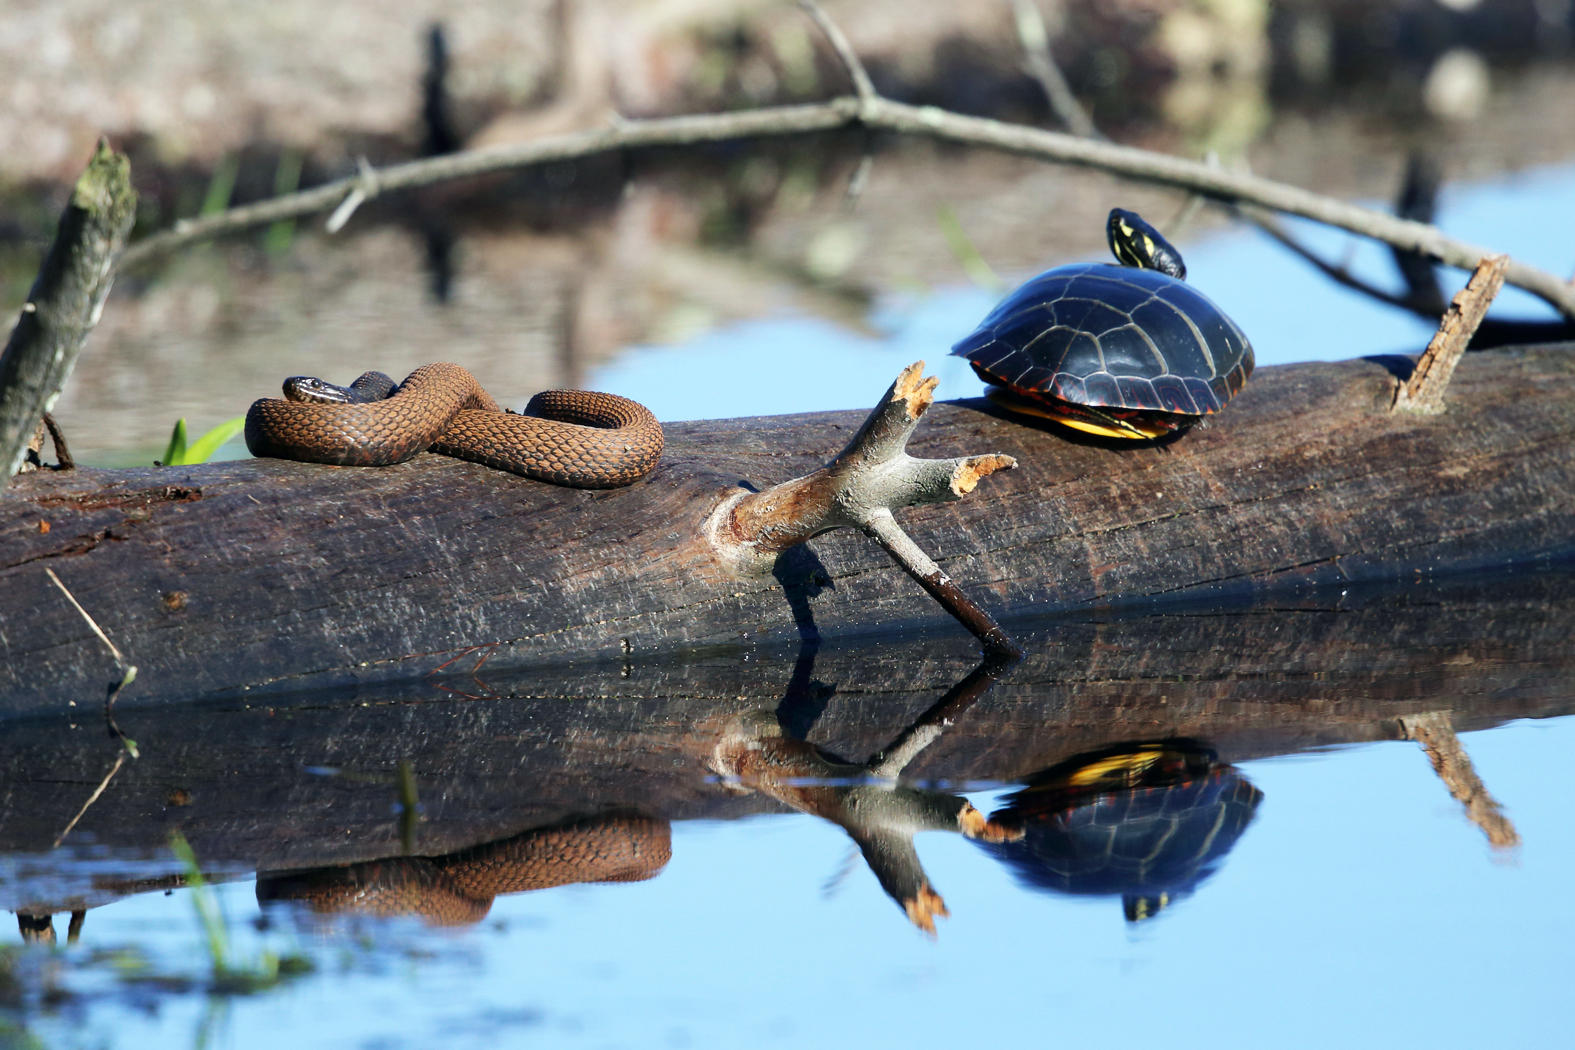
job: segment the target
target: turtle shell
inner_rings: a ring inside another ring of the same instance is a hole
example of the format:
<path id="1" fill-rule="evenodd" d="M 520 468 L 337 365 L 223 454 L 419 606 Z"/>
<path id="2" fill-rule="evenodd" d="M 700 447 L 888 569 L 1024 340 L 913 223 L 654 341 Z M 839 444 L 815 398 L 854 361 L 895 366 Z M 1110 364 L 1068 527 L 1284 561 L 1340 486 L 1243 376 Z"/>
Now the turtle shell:
<path id="1" fill-rule="evenodd" d="M 1136 921 L 1154 914 L 1169 900 L 1189 894 L 1219 866 L 1251 822 L 1263 794 L 1236 769 L 1220 763 L 1210 750 L 1186 740 L 1160 745 L 1124 745 L 1072 759 L 1046 771 L 1010 797 L 991 819 L 1024 832 L 1020 840 L 987 845 L 1030 886 L 1076 895 L 1116 895 L 1122 897 L 1128 919 Z M 1122 784 L 1123 772 L 1136 779 Z"/>
<path id="2" fill-rule="evenodd" d="M 968 359 L 982 379 L 1032 397 L 1049 397 L 1080 405 L 1202 416 L 1219 411 L 1241 388 L 1255 365 L 1252 347 L 1239 327 L 1211 301 L 1187 283 L 1155 270 L 1088 262 L 1056 268 L 1029 280 L 993 309 L 974 332 L 956 344 L 951 353 Z"/>

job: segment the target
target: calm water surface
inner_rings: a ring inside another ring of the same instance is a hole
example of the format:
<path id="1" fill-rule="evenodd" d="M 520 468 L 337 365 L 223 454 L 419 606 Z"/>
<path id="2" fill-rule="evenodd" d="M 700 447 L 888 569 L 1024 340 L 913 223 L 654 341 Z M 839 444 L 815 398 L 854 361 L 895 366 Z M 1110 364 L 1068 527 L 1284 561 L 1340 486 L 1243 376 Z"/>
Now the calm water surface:
<path id="1" fill-rule="evenodd" d="M 258 997 L 128 994 L 83 959 L 97 946 L 136 945 L 172 972 L 202 975 L 202 938 L 185 893 L 139 896 L 90 912 L 83 941 L 57 962 L 29 961 L 28 968 L 64 967 L 63 983 L 89 997 L 24 1015 L 45 1046 L 429 1046 L 460 1036 L 497 1045 L 651 1046 L 788 1045 L 828 1038 L 876 1046 L 990 1045 L 1040 1038 L 1096 1041 L 1119 1027 L 1182 1024 L 1217 1045 L 1563 1045 L 1575 916 L 1565 902 L 1575 842 L 1570 790 L 1551 774 L 1575 745 L 1575 718 L 1518 722 L 1462 737 L 1478 770 L 1525 840 L 1517 850 L 1495 851 L 1438 784 L 1416 744 L 1392 742 L 1240 763 L 1240 773 L 1263 793 L 1256 817 L 1212 878 L 1152 919 L 1129 924 L 1118 900 L 1029 891 L 989 854 L 955 834 L 921 834 L 918 852 L 953 913 L 933 941 L 915 931 L 885 897 L 838 828 L 803 815 L 676 823 L 670 862 L 657 878 L 634 884 L 556 888 L 499 898 L 486 921 L 469 930 L 432 932 L 413 922 L 348 925 L 333 935 L 296 932 L 286 920 L 257 935 L 258 906 L 250 883 L 227 884 L 219 893 L 243 951 L 258 942 L 305 951 L 322 967 L 317 974 Z M 994 811 L 1002 791 L 968 793 L 982 811 Z"/>

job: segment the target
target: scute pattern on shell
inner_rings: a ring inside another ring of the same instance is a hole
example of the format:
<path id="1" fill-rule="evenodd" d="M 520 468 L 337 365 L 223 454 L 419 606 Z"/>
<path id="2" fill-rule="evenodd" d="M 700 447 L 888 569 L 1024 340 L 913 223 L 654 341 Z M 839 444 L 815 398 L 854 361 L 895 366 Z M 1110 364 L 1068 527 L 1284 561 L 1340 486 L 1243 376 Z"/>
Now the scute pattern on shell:
<path id="1" fill-rule="evenodd" d="M 953 347 L 952 353 L 968 359 L 985 380 L 1029 394 L 1046 394 L 1080 405 L 1201 415 L 1217 412 L 1243 387 L 1255 364 L 1251 345 L 1239 327 L 1205 296 L 1186 283 L 1153 270 L 1097 263 L 1058 267 L 1025 283 L 988 314 L 976 330 Z"/>

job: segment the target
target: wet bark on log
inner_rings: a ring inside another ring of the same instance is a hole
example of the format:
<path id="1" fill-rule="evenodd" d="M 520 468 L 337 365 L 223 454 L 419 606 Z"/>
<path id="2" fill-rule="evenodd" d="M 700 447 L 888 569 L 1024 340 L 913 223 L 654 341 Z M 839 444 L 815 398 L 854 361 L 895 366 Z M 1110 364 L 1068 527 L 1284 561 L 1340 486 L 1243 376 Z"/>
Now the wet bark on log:
<path id="1" fill-rule="evenodd" d="M 397 467 L 360 470 L 261 460 L 183 468 L 33 474 L 16 479 L 0 508 L 0 714 L 102 698 L 112 661 L 83 621 L 46 580 L 50 566 L 143 673 L 124 703 L 405 678 L 465 669 L 486 655 L 498 666 L 626 658 L 661 651 L 938 624 L 946 617 L 872 542 L 846 529 L 786 553 L 771 576 L 730 576 L 704 540 L 701 524 L 739 486 L 763 487 L 812 471 L 844 444 L 865 413 L 847 412 L 672 424 L 665 459 L 652 478 L 622 491 L 569 491 L 429 454 Z M 1021 469 L 988 480 L 969 501 L 903 512 L 903 526 L 958 584 L 998 618 L 1127 600 L 1255 593 L 1319 582 L 1423 574 L 1567 556 L 1575 545 L 1575 357 L 1567 346 L 1469 357 L 1456 372 L 1444 415 L 1420 417 L 1389 412 L 1402 359 L 1262 368 L 1225 415 L 1168 446 L 1109 450 L 1009 420 L 983 402 L 938 403 L 910 443 L 913 455 L 941 457 L 989 448 L 1017 457 Z"/>

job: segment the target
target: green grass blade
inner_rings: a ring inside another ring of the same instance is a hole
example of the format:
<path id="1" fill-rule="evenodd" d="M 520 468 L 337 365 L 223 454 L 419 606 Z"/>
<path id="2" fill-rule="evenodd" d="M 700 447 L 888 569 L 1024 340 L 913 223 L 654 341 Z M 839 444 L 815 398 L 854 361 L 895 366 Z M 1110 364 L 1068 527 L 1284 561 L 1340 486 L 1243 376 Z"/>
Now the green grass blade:
<path id="1" fill-rule="evenodd" d="M 238 416 L 221 423 L 206 432 L 186 449 L 181 464 L 185 465 L 203 463 L 209 461 L 221 446 L 233 438 L 244 428 L 245 416 Z"/>
<path id="2" fill-rule="evenodd" d="M 160 461 L 165 466 L 184 464 L 187 448 L 187 428 L 185 419 L 180 417 L 175 424 L 165 452 Z"/>
<path id="3" fill-rule="evenodd" d="M 184 869 L 185 881 L 207 940 L 212 969 L 216 979 L 230 971 L 227 930 L 217 900 L 202 874 L 193 850 L 180 832 L 171 832 L 170 847 Z"/>
<path id="4" fill-rule="evenodd" d="M 296 150 L 286 149 L 281 153 L 276 165 L 273 191 L 276 196 L 282 196 L 298 190 L 305 154 Z M 269 226 L 264 238 L 265 250 L 274 255 L 284 254 L 291 248 L 295 231 L 295 221 L 286 219 L 278 221 Z"/>
<path id="5" fill-rule="evenodd" d="M 233 155 L 227 155 L 220 160 L 212 174 L 201 207 L 200 214 L 204 216 L 213 215 L 223 211 L 229 206 L 238 174 L 239 158 Z"/>

